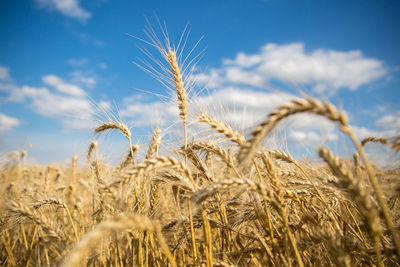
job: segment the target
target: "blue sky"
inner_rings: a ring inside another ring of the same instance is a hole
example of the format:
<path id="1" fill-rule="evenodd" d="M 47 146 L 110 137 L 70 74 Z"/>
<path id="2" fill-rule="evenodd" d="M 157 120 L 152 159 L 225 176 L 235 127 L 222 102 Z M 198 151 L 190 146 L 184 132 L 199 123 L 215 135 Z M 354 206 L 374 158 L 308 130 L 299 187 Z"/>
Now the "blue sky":
<path id="1" fill-rule="evenodd" d="M 64 161 L 75 154 L 83 158 L 98 119 L 105 120 L 113 113 L 132 127 L 134 142 L 145 145 L 151 136 L 151 128 L 160 126 L 166 137 L 178 140 L 181 133 L 176 105 L 156 95 L 170 95 L 165 87 L 132 62 L 150 59 L 138 48 L 143 47 L 159 58 L 156 50 L 129 35 L 148 40 L 144 32 L 147 17 L 155 30 L 162 37 L 155 14 L 161 21 L 166 23 L 171 41 L 177 45 L 187 23 L 191 30 L 182 56 L 187 55 L 197 42 L 201 40 L 187 62 L 201 54 L 196 67 L 186 77 L 187 81 L 195 81 L 191 118 L 200 110 L 205 109 L 246 132 L 275 107 L 297 96 L 311 95 L 332 102 L 346 111 L 355 130 L 360 138 L 370 135 L 391 137 L 399 134 L 400 126 L 400 54 L 397 50 L 400 46 L 400 3 L 396 1 L 291 1 L 280 0 L 262 1 L 251 0 L 231 1 L 174 1 L 60 0 L 2 0 L 0 4 L 0 154 L 5 155 L 12 150 L 27 150 L 31 161 L 42 163 Z M 303 148 L 297 144 L 315 145 L 322 142 L 334 142 L 340 147 L 340 135 L 331 123 L 315 116 L 300 116 L 284 124 L 285 130 L 277 130 L 276 136 L 285 138 L 285 142 L 296 151 Z M 107 155 L 120 154 L 125 145 L 123 137 L 105 136 L 103 150 Z M 194 137 L 203 126 L 191 123 L 190 136 Z"/>

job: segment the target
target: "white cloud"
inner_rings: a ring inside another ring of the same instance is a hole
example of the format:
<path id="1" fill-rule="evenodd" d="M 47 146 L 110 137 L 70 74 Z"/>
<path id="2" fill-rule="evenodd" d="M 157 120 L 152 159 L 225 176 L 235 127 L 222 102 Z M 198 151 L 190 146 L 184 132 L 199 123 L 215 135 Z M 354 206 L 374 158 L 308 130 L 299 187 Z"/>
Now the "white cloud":
<path id="1" fill-rule="evenodd" d="M 321 49 L 315 50 L 310 52 L 306 51 L 303 43 L 294 43 L 283 45 L 268 43 L 261 48 L 259 53 L 253 54 L 238 53 L 235 59 L 224 59 L 222 67 L 212 69 L 206 73 L 197 74 L 193 76 L 198 82 L 212 87 L 216 87 L 228 84 L 240 84 L 260 87 L 269 85 L 274 80 L 286 83 L 304 86 L 311 86 L 316 92 L 325 92 L 330 91 L 332 94 L 341 88 L 347 88 L 351 90 L 355 90 L 386 75 L 388 71 L 384 66 L 383 62 L 373 58 L 367 58 L 358 50 L 344 52 L 331 50 Z"/>
<path id="2" fill-rule="evenodd" d="M 1 66 L 0 67 L 0 80 L 8 80 L 10 78 L 9 69 L 7 67 Z"/>
<path id="3" fill-rule="evenodd" d="M 77 118 L 63 119 L 62 121 L 64 128 L 68 129 L 77 130 L 81 130 L 85 131 L 94 129 L 96 127 L 96 123 L 93 119 L 91 114 L 89 114 L 84 118 L 79 119 Z"/>
<path id="4" fill-rule="evenodd" d="M 70 73 L 71 79 L 74 83 L 82 85 L 89 88 L 93 88 L 96 83 L 96 79 L 92 76 L 91 71 L 81 71 L 77 70 L 79 71 L 74 71 Z"/>
<path id="5" fill-rule="evenodd" d="M 177 107 L 172 104 L 165 102 L 142 103 L 138 102 L 129 102 L 125 101 L 125 107 L 120 112 L 120 116 L 131 119 L 134 122 L 135 126 L 141 126 L 162 125 L 170 123 L 178 117 L 179 113 Z"/>
<path id="6" fill-rule="evenodd" d="M 0 84 L 0 91 L 5 92 L 7 96 L 5 100 L 9 102 L 17 102 L 22 104 L 26 104 L 36 113 L 45 117 L 55 118 L 61 121 L 65 128 L 72 129 L 88 129 L 93 126 L 94 116 L 97 111 L 105 110 L 107 104 L 104 100 L 97 108 L 95 103 L 87 97 L 87 93 L 79 87 L 73 84 L 67 83 L 57 76 L 49 74 L 42 78 L 44 84 L 51 86 L 49 88 L 45 87 L 21 86 L 11 83 Z"/>
<path id="7" fill-rule="evenodd" d="M 337 141 L 339 137 L 336 133 L 332 131 L 327 134 L 321 133 L 317 131 L 312 131 L 308 129 L 303 129 L 305 130 L 289 130 L 288 133 L 288 137 L 290 141 L 294 141 L 296 143 L 300 142 L 303 143 L 310 144 L 314 145 L 324 143 L 327 141 Z M 318 119 L 314 121 L 314 125 L 324 120 L 320 120 Z M 300 128 L 304 128 L 306 127 L 302 127 Z"/>
<path id="8" fill-rule="evenodd" d="M 9 83 L 1 83 L 0 81 L 0 91 L 6 92 L 10 92 L 14 91 L 18 89 L 18 85 L 17 87 L 15 84 Z"/>
<path id="9" fill-rule="evenodd" d="M 376 121 L 376 125 L 381 126 L 385 128 L 395 129 L 399 131 L 397 132 L 400 132 L 400 111 L 398 111 L 393 114 L 387 114 L 383 116 Z"/>
<path id="10" fill-rule="evenodd" d="M 57 11 L 66 16 L 69 17 L 82 20 L 86 20 L 90 18 L 91 18 L 91 13 L 84 9 L 80 7 L 79 0 L 34 0 L 39 6 L 39 7 Z"/>
<path id="11" fill-rule="evenodd" d="M 88 129 L 92 127 L 94 108 L 92 103 L 85 96 L 65 95 L 50 91 L 48 88 L 40 87 L 23 86 L 10 93 L 9 101 L 27 102 L 31 109 L 36 113 L 45 117 L 60 119 L 66 129 Z"/>
<path id="12" fill-rule="evenodd" d="M 20 123 L 18 119 L 10 116 L 5 115 L 7 114 L 0 113 L 0 133 L 8 132 L 9 131 L 13 128 L 19 125 Z"/>
<path id="13" fill-rule="evenodd" d="M 359 127 L 355 126 L 353 128 L 358 137 L 361 139 L 372 136 L 375 137 L 391 138 L 399 135 L 400 131 L 400 111 L 393 111 L 385 110 L 385 113 L 381 114 L 381 115 L 374 123 L 376 127 L 375 129 L 368 129 L 364 127 Z"/>
<path id="14" fill-rule="evenodd" d="M 298 130 L 294 130 L 289 132 L 289 138 L 294 141 L 301 142 L 316 142 L 320 143 L 321 137 L 320 135 L 313 131 L 307 131 L 309 132 Z"/>
<path id="15" fill-rule="evenodd" d="M 56 94 L 51 92 L 46 88 L 39 88 L 27 86 L 23 86 L 21 89 L 22 94 L 26 97 L 30 99 L 32 106 L 36 112 L 44 116 L 50 117 L 69 116 L 79 118 L 84 118 L 89 119 L 91 115 L 92 108 L 90 103 L 85 97 L 67 96 Z"/>
<path id="16" fill-rule="evenodd" d="M 197 83 L 208 86 L 210 88 L 217 88 L 219 87 L 226 82 L 223 76 L 223 70 L 222 68 L 220 69 L 212 69 L 207 73 L 202 72 L 194 74 L 192 74 L 191 79 L 194 79 Z"/>
<path id="17" fill-rule="evenodd" d="M 81 67 L 87 64 L 88 62 L 89 61 L 85 58 L 78 59 L 74 58 L 70 58 L 72 59 L 68 59 L 67 63 L 72 66 L 77 67 Z"/>
<path id="18" fill-rule="evenodd" d="M 58 91 L 65 94 L 75 96 L 83 96 L 87 93 L 79 87 L 75 85 L 64 82 L 62 79 L 55 75 L 50 74 L 43 77 L 42 79 L 44 83 L 54 88 Z"/>

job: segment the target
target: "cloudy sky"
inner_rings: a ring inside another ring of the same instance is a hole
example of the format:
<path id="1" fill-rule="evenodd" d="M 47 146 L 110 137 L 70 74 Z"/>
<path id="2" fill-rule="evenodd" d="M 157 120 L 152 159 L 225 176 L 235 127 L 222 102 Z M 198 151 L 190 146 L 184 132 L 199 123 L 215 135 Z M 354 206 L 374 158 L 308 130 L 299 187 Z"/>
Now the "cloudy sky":
<path id="1" fill-rule="evenodd" d="M 101 121 L 116 118 L 127 123 L 132 129 L 134 142 L 145 145 L 151 137 L 151 129 L 159 125 L 168 140 L 179 140 L 181 133 L 175 97 L 163 75 L 163 70 L 157 63 L 162 59 L 156 49 L 146 43 L 149 39 L 144 30 L 150 25 L 162 42 L 167 28 L 170 41 L 178 50 L 191 96 L 191 119 L 197 113 L 205 110 L 230 123 L 246 134 L 275 107 L 299 96 L 311 96 L 330 101 L 347 112 L 354 130 L 360 138 L 370 135 L 392 137 L 400 133 L 400 33 L 400 3 L 396 1 L 374 1 L 370 0 L 340 1 L 242 0 L 226 1 L 166 1 L 69 0 L 2 0 L 0 4 L 0 156 L 12 150 L 27 150 L 31 161 L 44 163 L 65 161 L 75 154 L 83 158 L 87 146 L 94 137 L 91 130 Z M 343 147 L 342 139 L 332 123 L 315 116 L 300 115 L 293 118 L 277 129 L 275 145 L 286 146 L 294 152 L 328 142 L 336 147 Z M 113 154 L 124 154 L 124 139 L 115 134 L 103 137 L 106 141 L 103 150 Z M 206 128 L 191 121 L 189 133 L 193 138 Z"/>

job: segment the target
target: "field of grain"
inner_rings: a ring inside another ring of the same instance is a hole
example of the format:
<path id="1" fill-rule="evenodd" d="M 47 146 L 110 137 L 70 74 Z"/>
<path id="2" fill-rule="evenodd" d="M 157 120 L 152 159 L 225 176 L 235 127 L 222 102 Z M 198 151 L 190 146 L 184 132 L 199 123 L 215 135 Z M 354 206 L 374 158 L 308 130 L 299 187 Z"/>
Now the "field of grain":
<path id="1" fill-rule="evenodd" d="M 176 90 L 177 103 L 182 121 L 183 140 L 177 147 L 169 148 L 170 154 L 159 153 L 163 143 L 161 130 L 155 127 L 151 142 L 146 149 L 132 144 L 132 133 L 128 127 L 119 121 L 105 121 L 93 131 L 98 135 L 112 131 L 126 136 L 126 158 L 119 166 L 114 167 L 101 160 L 98 155 L 101 148 L 95 140 L 89 145 L 87 159 L 72 157 L 71 164 L 46 166 L 23 164 L 24 152 L 15 153 L 1 166 L 0 194 L 0 265 L 6 266 L 324 266 L 399 266 L 400 252 L 399 225 L 400 167 L 384 171 L 368 160 L 363 148 L 374 141 L 387 147 L 387 151 L 399 152 L 400 139 L 395 137 L 358 139 L 351 129 L 346 115 L 329 103 L 310 98 L 298 99 L 278 107 L 250 132 L 243 134 L 206 112 L 197 115 L 198 122 L 209 126 L 218 138 L 195 140 L 187 138 L 188 94 L 176 53 L 169 45 L 158 46 L 165 61 L 165 67 Z M 354 145 L 354 159 L 336 157 L 328 148 L 316 147 L 321 161 L 295 160 L 288 151 L 272 150 L 263 146 L 263 141 L 280 122 L 293 115 L 301 113 L 316 114 L 334 122 L 340 130 Z"/>

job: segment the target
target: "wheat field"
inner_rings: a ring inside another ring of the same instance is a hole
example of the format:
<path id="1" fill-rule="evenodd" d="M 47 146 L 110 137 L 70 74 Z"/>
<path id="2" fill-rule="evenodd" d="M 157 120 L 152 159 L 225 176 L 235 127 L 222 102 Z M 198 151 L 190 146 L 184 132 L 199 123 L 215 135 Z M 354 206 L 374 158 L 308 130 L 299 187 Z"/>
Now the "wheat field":
<path id="1" fill-rule="evenodd" d="M 95 140 L 88 145 L 87 158 L 72 157 L 70 164 L 42 166 L 23 163 L 24 152 L 15 153 L 1 168 L 0 227 L 0 262 L 2 266 L 399 266 L 400 252 L 399 225 L 400 167 L 384 171 L 368 160 L 363 148 L 373 142 L 386 146 L 387 150 L 396 153 L 400 150 L 400 137 L 358 139 L 351 129 L 346 114 L 331 104 L 313 98 L 297 99 L 278 107 L 250 132 L 244 134 L 206 112 L 197 114 L 198 123 L 207 125 L 217 138 L 196 140 L 187 137 L 187 117 L 190 107 L 187 90 L 177 52 L 168 44 L 164 46 L 156 44 L 165 60 L 165 68 L 174 87 L 184 139 L 175 147 L 168 147 L 171 153 L 161 154 L 162 130 L 156 127 L 147 149 L 133 145 L 130 128 L 119 121 L 104 121 L 93 132 L 98 135 L 112 131 L 123 135 L 127 140 L 125 159 L 116 168 L 97 156 L 102 148 Z M 314 147 L 321 161 L 297 160 L 287 151 L 270 149 L 262 144 L 273 129 L 287 118 L 300 113 L 316 114 L 334 122 L 338 128 L 354 145 L 353 159 L 337 157 L 327 147 Z"/>

